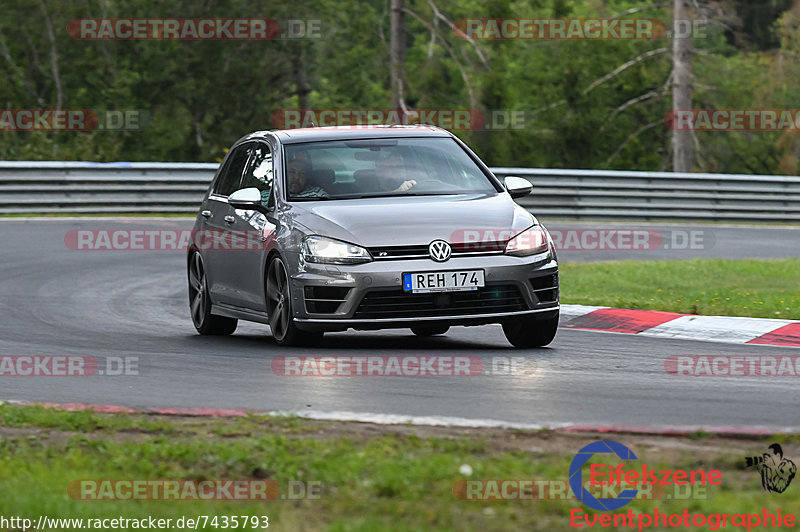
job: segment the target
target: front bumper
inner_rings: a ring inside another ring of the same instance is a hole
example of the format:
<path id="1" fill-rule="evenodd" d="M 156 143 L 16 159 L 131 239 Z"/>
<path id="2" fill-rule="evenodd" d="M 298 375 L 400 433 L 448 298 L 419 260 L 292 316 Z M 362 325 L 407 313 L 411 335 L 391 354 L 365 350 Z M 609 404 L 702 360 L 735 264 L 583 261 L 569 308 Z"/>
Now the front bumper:
<path id="1" fill-rule="evenodd" d="M 292 257 L 296 262 L 295 274 L 291 276 L 294 320 L 301 329 L 332 331 L 353 329 L 374 329 L 407 327 L 416 322 L 456 325 L 480 325 L 499 322 L 521 316 L 548 319 L 559 312 L 558 264 L 548 253 L 531 257 L 515 257 L 501 254 L 475 257 L 454 257 L 443 263 L 422 259 L 376 261 L 358 265 L 331 265 L 307 263 L 297 256 Z M 478 291 L 423 295 L 403 293 L 402 273 L 466 270 L 483 269 L 486 287 Z"/>

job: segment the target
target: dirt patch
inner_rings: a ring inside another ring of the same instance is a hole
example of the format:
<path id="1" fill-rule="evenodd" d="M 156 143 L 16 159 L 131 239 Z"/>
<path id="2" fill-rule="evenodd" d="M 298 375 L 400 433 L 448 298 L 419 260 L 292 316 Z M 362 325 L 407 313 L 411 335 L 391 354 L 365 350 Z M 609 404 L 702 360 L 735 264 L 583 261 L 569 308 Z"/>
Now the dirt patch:
<path id="1" fill-rule="evenodd" d="M 620 433 L 577 433 L 546 430 L 538 431 L 526 431 L 492 428 L 470 428 L 412 425 L 389 425 L 359 422 L 325 421 L 262 417 L 242 418 L 208 418 L 192 416 L 171 416 L 133 414 L 131 418 L 145 421 L 162 420 L 170 423 L 170 430 L 158 429 L 148 430 L 143 422 L 142 427 L 102 428 L 85 432 L 28 426 L 18 427 L 0 426 L 0 439 L 21 440 L 33 437 L 42 442 L 62 442 L 76 436 L 81 436 L 90 439 L 112 438 L 118 441 L 142 441 L 152 437 L 166 434 L 177 440 L 201 437 L 231 439 L 256 436 L 261 433 L 281 434 L 287 437 L 311 438 L 323 441 L 343 438 L 361 441 L 386 437 L 432 439 L 467 439 L 481 442 L 488 453 L 495 453 L 520 451 L 539 454 L 571 454 L 588 443 L 601 439 L 615 440 L 641 452 L 658 455 L 666 460 L 678 455 L 689 453 L 700 459 L 712 457 L 721 453 L 745 455 L 764 446 L 765 439 L 760 437 L 744 438 L 709 436 L 690 438 L 685 436 Z M 101 417 L 119 414 L 95 414 Z M 792 446 L 786 445 L 788 452 Z"/>

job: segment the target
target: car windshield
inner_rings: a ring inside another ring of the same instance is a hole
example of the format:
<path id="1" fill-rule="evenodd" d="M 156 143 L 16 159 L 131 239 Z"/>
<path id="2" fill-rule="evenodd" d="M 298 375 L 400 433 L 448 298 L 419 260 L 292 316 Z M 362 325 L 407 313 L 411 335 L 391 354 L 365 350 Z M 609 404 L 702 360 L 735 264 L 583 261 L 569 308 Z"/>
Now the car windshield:
<path id="1" fill-rule="evenodd" d="M 493 194 L 498 193 L 489 179 L 467 153 L 452 138 L 401 138 L 334 141 L 285 145 L 286 169 L 285 176 L 289 201 L 310 201 L 372 197 L 466 194 L 470 193 Z"/>

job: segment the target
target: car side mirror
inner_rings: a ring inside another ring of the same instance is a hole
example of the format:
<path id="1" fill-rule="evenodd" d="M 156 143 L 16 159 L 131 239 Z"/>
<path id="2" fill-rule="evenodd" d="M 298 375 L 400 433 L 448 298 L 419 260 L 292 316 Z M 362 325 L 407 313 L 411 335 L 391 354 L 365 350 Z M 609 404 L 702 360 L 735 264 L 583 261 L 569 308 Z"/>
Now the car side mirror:
<path id="1" fill-rule="evenodd" d="M 533 185 L 526 179 L 515 176 L 508 176 L 504 178 L 504 186 L 511 196 L 513 198 L 520 198 L 529 195 L 533 189 Z"/>
<path id="2" fill-rule="evenodd" d="M 238 190 L 232 193 L 228 197 L 228 204 L 236 209 L 249 210 L 254 210 L 266 214 L 269 210 L 262 202 L 262 193 L 258 188 L 252 187 Z"/>

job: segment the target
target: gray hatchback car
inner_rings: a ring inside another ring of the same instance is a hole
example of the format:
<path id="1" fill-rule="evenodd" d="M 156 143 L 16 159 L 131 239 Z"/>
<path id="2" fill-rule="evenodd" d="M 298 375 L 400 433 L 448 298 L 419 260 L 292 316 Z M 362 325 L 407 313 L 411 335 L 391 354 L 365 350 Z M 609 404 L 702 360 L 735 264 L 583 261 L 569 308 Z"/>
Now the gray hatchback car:
<path id="1" fill-rule="evenodd" d="M 222 162 L 199 210 L 187 259 L 190 307 L 193 324 L 201 334 L 232 334 L 240 319 L 268 324 L 276 343 L 288 346 L 318 342 L 326 331 L 408 328 L 419 336 L 444 335 L 450 327 L 500 323 L 509 342 L 519 348 L 543 346 L 554 340 L 559 320 L 559 279 L 556 252 L 549 234 L 536 218 L 513 201 L 532 192 L 530 182 L 518 177 L 496 178 L 486 165 L 459 139 L 441 128 L 422 126 L 385 127 L 329 127 L 255 132 L 236 141 Z"/>

